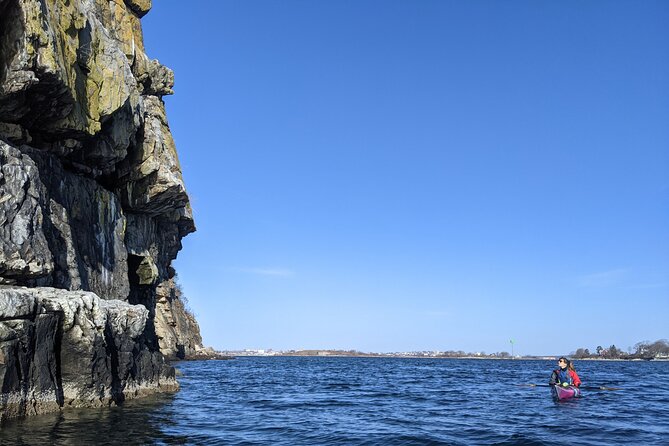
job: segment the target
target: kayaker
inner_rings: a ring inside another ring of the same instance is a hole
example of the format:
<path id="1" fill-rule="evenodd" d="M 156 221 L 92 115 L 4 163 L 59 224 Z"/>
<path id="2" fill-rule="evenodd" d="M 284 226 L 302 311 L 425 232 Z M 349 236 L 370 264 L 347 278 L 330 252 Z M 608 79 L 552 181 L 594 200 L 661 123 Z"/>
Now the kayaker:
<path id="1" fill-rule="evenodd" d="M 563 357 L 559 357 L 558 364 L 559 368 L 553 371 L 550 380 L 549 384 L 553 385 L 570 386 L 580 386 L 581 380 L 576 372 L 572 362 Z"/>

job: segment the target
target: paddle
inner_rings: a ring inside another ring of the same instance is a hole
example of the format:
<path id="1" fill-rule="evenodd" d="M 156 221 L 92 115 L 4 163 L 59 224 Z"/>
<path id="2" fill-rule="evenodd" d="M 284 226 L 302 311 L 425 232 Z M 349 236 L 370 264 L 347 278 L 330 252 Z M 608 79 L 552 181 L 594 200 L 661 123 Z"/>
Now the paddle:
<path id="1" fill-rule="evenodd" d="M 610 387 L 600 386 L 580 386 L 579 389 L 594 390 L 603 390 L 607 391 L 624 390 L 623 388 Z M 551 387 L 556 385 L 558 384 L 519 384 L 519 386 L 540 387 Z"/>

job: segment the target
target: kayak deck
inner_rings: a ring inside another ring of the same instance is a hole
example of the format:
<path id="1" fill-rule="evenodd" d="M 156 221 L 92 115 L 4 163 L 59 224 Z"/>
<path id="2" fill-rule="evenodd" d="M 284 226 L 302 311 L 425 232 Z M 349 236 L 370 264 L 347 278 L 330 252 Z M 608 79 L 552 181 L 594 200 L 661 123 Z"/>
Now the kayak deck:
<path id="1" fill-rule="evenodd" d="M 556 400 L 563 400 L 580 397 L 581 395 L 580 389 L 574 386 L 570 386 L 564 387 L 558 385 L 554 385 L 551 389 L 551 393 Z"/>

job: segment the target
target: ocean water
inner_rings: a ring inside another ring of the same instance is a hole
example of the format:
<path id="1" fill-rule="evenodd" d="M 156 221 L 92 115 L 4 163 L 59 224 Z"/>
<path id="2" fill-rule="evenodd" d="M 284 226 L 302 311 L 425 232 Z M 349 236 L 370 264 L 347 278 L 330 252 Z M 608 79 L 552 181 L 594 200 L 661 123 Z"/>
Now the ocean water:
<path id="1" fill-rule="evenodd" d="M 669 445 L 669 362 L 633 362 L 577 361 L 577 369 L 585 385 L 602 385 L 622 387 L 620 391 L 583 391 L 583 398 L 562 402 L 553 402 L 548 388 L 518 386 L 523 383 L 546 383 L 555 365 L 553 361 L 373 358 L 274 357 L 261 358 L 244 357 L 235 360 L 182 362 L 176 365 L 183 374 L 180 379 L 182 389 L 178 393 L 129 402 L 121 407 L 92 410 L 73 410 L 3 423 L 0 432 L 0 444 L 142 444 L 247 445 L 262 444 L 303 445 L 613 445 Z"/>

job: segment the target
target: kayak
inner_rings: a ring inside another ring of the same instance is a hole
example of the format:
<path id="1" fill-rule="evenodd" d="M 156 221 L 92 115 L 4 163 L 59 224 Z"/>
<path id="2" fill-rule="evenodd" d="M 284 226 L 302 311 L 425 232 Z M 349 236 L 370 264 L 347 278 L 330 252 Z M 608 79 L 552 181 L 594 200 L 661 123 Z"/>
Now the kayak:
<path id="1" fill-rule="evenodd" d="M 582 396 L 581 395 L 580 389 L 574 386 L 570 386 L 564 387 L 555 385 L 551 387 L 551 392 L 555 400 L 564 400 L 574 398 Z"/>
<path id="2" fill-rule="evenodd" d="M 554 385 L 556 386 L 552 386 L 551 392 L 553 396 L 556 400 L 564 400 L 573 398 L 580 397 L 581 394 L 580 389 L 574 386 L 569 386 L 565 387 Z"/>

